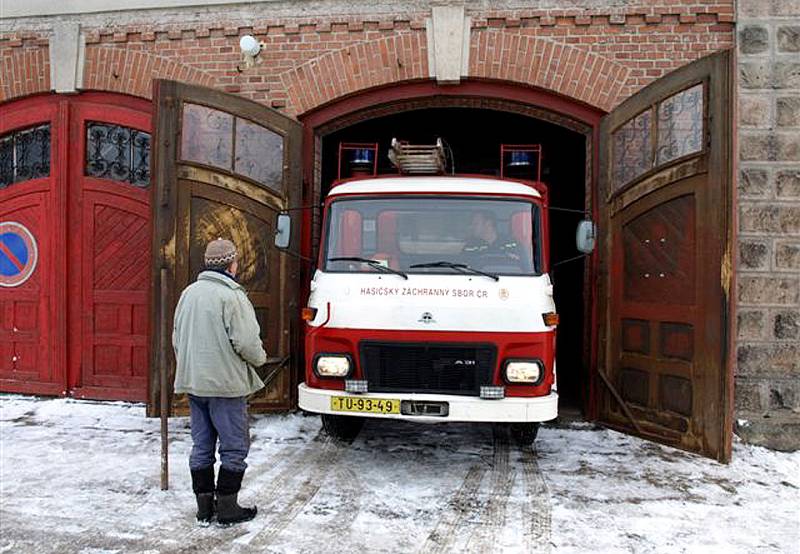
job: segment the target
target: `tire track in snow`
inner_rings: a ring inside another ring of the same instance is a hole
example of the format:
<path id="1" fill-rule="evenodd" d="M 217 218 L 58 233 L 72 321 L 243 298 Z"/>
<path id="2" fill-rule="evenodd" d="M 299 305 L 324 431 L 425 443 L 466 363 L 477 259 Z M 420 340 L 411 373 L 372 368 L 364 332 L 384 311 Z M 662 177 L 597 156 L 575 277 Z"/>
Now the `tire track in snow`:
<path id="1" fill-rule="evenodd" d="M 478 504 L 478 490 L 486 472 L 486 468 L 481 465 L 474 465 L 468 471 L 459 489 L 449 502 L 444 513 L 420 550 L 421 553 L 442 553 L 451 551 L 456 535 L 467 515 L 471 513 Z"/>
<path id="2" fill-rule="evenodd" d="M 130 536 L 111 535 L 105 530 L 95 528 L 83 529 L 79 532 L 64 531 L 51 523 L 47 526 L 29 526 L 25 523 L 11 527 L 4 526 L 0 543 L 0 554 L 12 554 L 28 552 L 84 552 L 91 551 L 114 552 L 138 552 L 147 551 L 160 552 L 161 544 L 158 538 L 154 539 L 137 533 L 129 533 Z M 73 524 L 75 520 L 60 518 L 68 525 Z M 48 519 L 53 516 L 47 515 Z"/>
<path id="3" fill-rule="evenodd" d="M 270 522 L 252 537 L 239 537 L 237 548 L 252 551 L 264 551 L 276 536 L 286 529 L 318 492 L 338 459 L 347 448 L 347 444 L 340 443 L 326 436 L 320 449 L 302 466 L 293 465 L 284 470 L 284 475 L 276 478 L 267 496 L 269 502 L 265 504 L 263 496 L 256 497 L 256 501 L 264 506 L 257 517 L 268 517 Z M 276 506 L 285 490 L 293 491 L 287 502 L 280 507 Z M 296 488 L 292 487 L 292 483 L 302 480 Z"/>
<path id="4" fill-rule="evenodd" d="M 477 524 L 468 540 L 466 550 L 470 552 L 483 553 L 493 551 L 498 533 L 501 533 L 505 525 L 508 502 L 516 475 L 516 471 L 511 468 L 509 463 L 510 453 L 509 435 L 507 426 L 501 425 L 493 425 L 493 461 L 491 473 L 491 490 L 482 511 L 479 515 Z"/>
<path id="5" fill-rule="evenodd" d="M 526 490 L 526 496 L 528 500 L 523 507 L 523 521 L 529 523 L 524 530 L 525 545 L 528 552 L 537 551 L 551 552 L 551 507 L 548 487 L 539 467 L 537 460 L 538 456 L 534 446 L 530 445 L 521 447 L 521 459 Z"/>
<path id="6" fill-rule="evenodd" d="M 333 537 L 346 533 L 351 527 L 361 510 L 361 500 L 363 489 L 355 472 L 351 468 L 337 466 L 334 473 L 335 489 L 341 498 L 337 503 L 336 516 L 322 527 L 324 536 Z"/>

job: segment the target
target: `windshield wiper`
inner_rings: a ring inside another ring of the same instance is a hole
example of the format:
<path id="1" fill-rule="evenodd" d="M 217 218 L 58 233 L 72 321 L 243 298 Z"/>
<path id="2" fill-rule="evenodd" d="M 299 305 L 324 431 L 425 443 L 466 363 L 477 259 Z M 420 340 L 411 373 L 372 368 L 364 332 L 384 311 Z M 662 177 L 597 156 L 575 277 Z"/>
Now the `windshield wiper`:
<path id="1" fill-rule="evenodd" d="M 397 274 L 407 280 L 408 278 L 407 274 L 401 271 L 394 269 L 382 264 L 379 260 L 357 257 L 332 257 L 327 260 L 332 262 L 341 261 L 345 261 L 360 262 L 368 264 L 371 267 L 381 272 Z"/>
<path id="2" fill-rule="evenodd" d="M 466 264 L 455 263 L 446 261 L 439 261 L 434 262 L 415 264 L 410 265 L 409 268 L 433 268 L 442 267 L 451 268 L 464 273 L 471 273 L 485 276 L 491 278 L 496 281 L 499 281 L 499 276 L 493 273 L 481 271 L 471 267 Z"/>

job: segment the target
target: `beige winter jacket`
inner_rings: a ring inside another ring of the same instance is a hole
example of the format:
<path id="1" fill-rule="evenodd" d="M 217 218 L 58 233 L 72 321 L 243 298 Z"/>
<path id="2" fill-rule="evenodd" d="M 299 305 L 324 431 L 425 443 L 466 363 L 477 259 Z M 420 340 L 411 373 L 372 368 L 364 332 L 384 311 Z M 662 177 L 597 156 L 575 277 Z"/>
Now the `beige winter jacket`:
<path id="1" fill-rule="evenodd" d="M 181 296 L 174 315 L 173 344 L 176 358 L 175 393 L 187 393 L 199 396 L 236 397 L 249 395 L 265 386 L 253 368 L 263 365 L 267 360 L 260 337 L 260 328 L 255 316 L 255 312 L 242 286 L 228 276 L 212 271 L 205 271 L 199 274 L 197 281 L 186 288 Z"/>

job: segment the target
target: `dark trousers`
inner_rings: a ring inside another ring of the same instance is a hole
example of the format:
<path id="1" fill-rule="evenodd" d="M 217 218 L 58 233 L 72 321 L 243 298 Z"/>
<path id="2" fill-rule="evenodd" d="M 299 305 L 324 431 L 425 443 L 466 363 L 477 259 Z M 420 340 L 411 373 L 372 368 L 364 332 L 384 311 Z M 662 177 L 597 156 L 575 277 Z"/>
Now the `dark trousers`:
<path id="1" fill-rule="evenodd" d="M 233 472 L 243 472 L 247 466 L 245 462 L 250 446 L 247 406 L 246 398 L 200 397 L 189 394 L 191 432 L 193 444 L 189 460 L 190 470 L 197 470 L 213 466 L 216 460 L 215 453 L 219 439 L 219 455 L 222 467 Z"/>

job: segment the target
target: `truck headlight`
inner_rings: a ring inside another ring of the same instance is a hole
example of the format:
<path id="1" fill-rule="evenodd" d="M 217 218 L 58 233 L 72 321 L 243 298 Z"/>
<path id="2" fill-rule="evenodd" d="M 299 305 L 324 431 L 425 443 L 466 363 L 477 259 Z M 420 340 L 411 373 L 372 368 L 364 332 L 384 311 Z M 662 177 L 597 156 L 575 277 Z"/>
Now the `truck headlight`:
<path id="1" fill-rule="evenodd" d="M 540 360 L 534 358 L 529 360 L 507 360 L 504 369 L 504 375 L 507 382 L 511 383 L 538 384 L 543 380 L 544 374 L 544 363 Z"/>
<path id="2" fill-rule="evenodd" d="M 321 354 L 316 357 L 314 365 L 315 372 L 321 377 L 344 377 L 350 374 L 353 365 L 350 356 L 346 354 Z"/>

